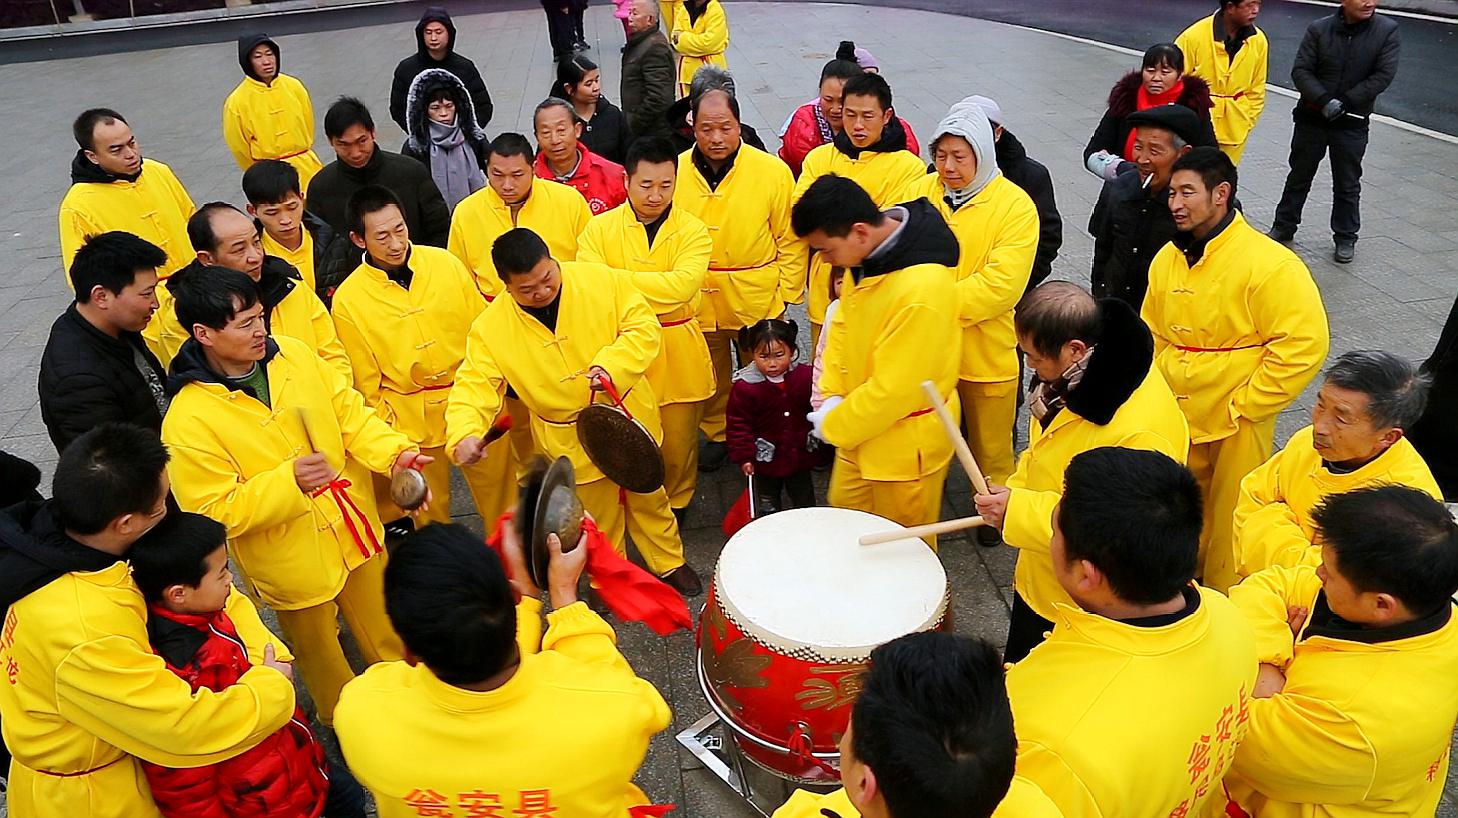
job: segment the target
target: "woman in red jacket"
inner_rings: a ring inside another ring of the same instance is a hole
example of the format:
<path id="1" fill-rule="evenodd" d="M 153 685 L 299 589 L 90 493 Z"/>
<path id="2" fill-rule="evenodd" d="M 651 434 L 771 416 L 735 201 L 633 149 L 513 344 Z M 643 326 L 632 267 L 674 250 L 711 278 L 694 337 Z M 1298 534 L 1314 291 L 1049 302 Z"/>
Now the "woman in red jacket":
<path id="1" fill-rule="evenodd" d="M 812 366 L 797 363 L 797 325 L 792 321 L 770 318 L 739 330 L 739 349 L 751 351 L 752 363 L 736 372 L 728 401 L 726 439 L 731 461 L 740 464 L 741 472 L 754 479 L 757 505 L 761 514 L 784 507 L 780 505 L 782 491 L 792 508 L 812 507 L 816 504 L 811 472 L 821 459 L 810 436 L 812 427 L 806 416 L 811 410 L 810 401 Z"/>
<path id="2" fill-rule="evenodd" d="M 824 65 L 821 72 L 818 98 L 799 107 L 780 130 L 782 144 L 778 155 L 790 168 L 795 176 L 799 176 L 805 156 L 816 147 L 830 142 L 841 129 L 842 90 L 847 80 L 866 71 L 879 70 L 875 67 L 865 68 L 857 61 L 855 44 L 850 41 L 842 41 L 835 58 Z M 919 156 L 919 145 L 908 122 L 899 118 L 907 136 L 907 150 Z"/>
<path id="3" fill-rule="evenodd" d="M 148 604 L 148 632 L 154 651 L 195 690 L 220 691 L 232 685 L 252 666 L 245 643 L 228 611 L 248 625 L 244 630 L 255 635 L 267 632 L 251 602 L 233 590 L 225 545 L 226 528 L 218 522 L 198 514 L 174 512 L 134 546 L 128 554 L 136 582 Z M 303 710 L 296 708 L 293 719 L 254 747 L 233 758 L 204 767 L 174 770 L 143 761 L 143 769 L 160 812 L 169 818 L 365 818 L 364 790 L 345 768 L 329 763 L 321 745 L 314 739 Z M 272 655 L 265 647 L 266 664 Z"/>
<path id="4" fill-rule="evenodd" d="M 1141 69 L 1127 73 L 1110 90 L 1107 109 L 1086 146 L 1083 154 L 1086 164 L 1092 154 L 1101 153 L 1131 161 L 1135 130 L 1124 122 L 1126 118 L 1137 111 L 1167 104 L 1179 104 L 1195 112 L 1202 121 L 1204 133 L 1195 146 L 1208 145 L 1218 147 L 1211 120 L 1213 101 L 1208 83 L 1198 76 L 1185 74 L 1185 59 L 1182 50 L 1175 43 L 1161 43 L 1150 47 L 1144 54 Z"/>

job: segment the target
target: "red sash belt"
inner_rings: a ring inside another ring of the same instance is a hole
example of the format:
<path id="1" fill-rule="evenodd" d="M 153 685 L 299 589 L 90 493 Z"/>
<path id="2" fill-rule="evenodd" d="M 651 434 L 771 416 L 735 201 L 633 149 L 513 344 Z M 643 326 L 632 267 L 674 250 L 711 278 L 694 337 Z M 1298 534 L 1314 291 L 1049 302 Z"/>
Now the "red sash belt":
<path id="1" fill-rule="evenodd" d="M 1187 352 L 1231 352 L 1249 349 L 1263 348 L 1264 344 L 1254 344 L 1241 346 L 1231 347 L 1210 348 L 1178 345 L 1176 343 L 1175 348 Z"/>
<path id="2" fill-rule="evenodd" d="M 310 496 L 316 498 L 327 492 L 332 498 L 342 514 L 348 530 L 354 539 L 363 556 L 367 559 L 380 553 L 383 549 L 366 517 L 346 491 L 353 484 L 348 479 L 337 478 L 326 485 L 314 491 Z M 360 535 L 355 518 L 364 529 L 369 539 L 369 547 Z"/>
<path id="3" fill-rule="evenodd" d="M 1214 98 L 1239 99 L 1246 95 L 1246 91 L 1243 90 L 1233 95 L 1210 94 Z"/>
<path id="4" fill-rule="evenodd" d="M 761 269 L 770 265 L 773 262 L 768 262 L 763 264 L 746 267 L 719 267 L 711 266 L 707 269 L 712 272 L 722 272 L 729 273 L 747 271 Z"/>
<path id="5" fill-rule="evenodd" d="M 115 764 L 127 756 L 123 755 L 105 764 L 83 771 L 67 773 L 61 773 L 44 770 L 35 770 L 37 773 L 51 777 L 66 778 L 83 776 L 93 774 L 99 771 Z"/>
<path id="6" fill-rule="evenodd" d="M 687 318 L 665 322 L 660 319 L 660 326 L 664 328 L 669 328 L 689 323 L 691 321 L 695 320 L 696 316 Z"/>
<path id="7" fill-rule="evenodd" d="M 427 392 L 448 390 L 453 387 L 453 383 L 425 386 L 409 391 L 400 391 L 384 385 L 384 389 L 398 395 L 410 395 L 419 394 Z"/>
<path id="8" fill-rule="evenodd" d="M 930 406 L 913 412 L 905 416 L 903 419 L 909 419 L 928 414 L 934 411 Z"/>
<path id="9" fill-rule="evenodd" d="M 311 148 L 306 148 L 283 156 L 274 157 L 275 160 L 285 160 L 299 156 L 304 154 L 310 152 Z"/>

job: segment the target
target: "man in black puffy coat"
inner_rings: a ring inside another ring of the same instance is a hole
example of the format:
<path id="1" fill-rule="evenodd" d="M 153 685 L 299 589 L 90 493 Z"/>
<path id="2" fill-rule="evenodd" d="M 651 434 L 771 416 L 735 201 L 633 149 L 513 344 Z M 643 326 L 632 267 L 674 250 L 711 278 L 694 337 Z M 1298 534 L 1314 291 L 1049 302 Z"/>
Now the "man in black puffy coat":
<path id="1" fill-rule="evenodd" d="M 410 87 L 416 76 L 427 69 L 436 68 L 447 70 L 461 80 L 470 95 L 478 124 L 483 129 L 490 121 L 493 114 L 493 104 L 483 79 L 473 61 L 455 52 L 456 30 L 451 17 L 444 8 L 431 6 L 425 9 L 416 27 L 417 52 L 399 62 L 395 70 L 390 97 L 390 115 L 403 131 L 409 132 L 406 116 L 406 102 Z"/>

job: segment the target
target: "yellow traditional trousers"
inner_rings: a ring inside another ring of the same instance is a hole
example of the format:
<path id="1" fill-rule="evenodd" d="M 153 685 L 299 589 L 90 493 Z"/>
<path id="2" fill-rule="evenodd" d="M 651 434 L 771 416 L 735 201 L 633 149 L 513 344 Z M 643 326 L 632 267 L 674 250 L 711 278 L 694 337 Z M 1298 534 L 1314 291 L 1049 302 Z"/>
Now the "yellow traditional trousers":
<path id="1" fill-rule="evenodd" d="M 1247 144 L 1243 142 L 1239 144 L 1220 144 L 1219 149 L 1229 157 L 1232 163 L 1238 166 L 1240 160 Z"/>
<path id="2" fill-rule="evenodd" d="M 536 454 L 536 447 L 531 428 L 531 412 L 518 398 L 506 397 L 504 401 L 505 410 L 512 420 L 512 427 L 508 435 L 513 453 L 518 484 L 526 473 Z"/>
<path id="3" fill-rule="evenodd" d="M 1014 470 L 1013 428 L 1016 421 L 1018 380 L 1014 379 L 1000 382 L 977 382 L 960 380 L 957 387 L 969 446 L 987 481 L 1003 485 Z"/>
<path id="4" fill-rule="evenodd" d="M 676 519 L 671 512 L 666 492 L 662 489 L 646 494 L 627 492 L 608 478 L 577 484 L 577 494 L 583 505 L 620 554 L 626 554 L 625 533 L 631 537 L 650 572 L 661 577 L 684 564 L 683 547 Z"/>
<path id="5" fill-rule="evenodd" d="M 700 427 L 710 442 L 725 443 L 727 405 L 732 384 L 732 377 L 737 366 L 743 365 L 743 360 L 736 362 L 732 344 L 737 337 L 737 330 L 715 330 L 704 333 L 716 379 L 715 393 L 705 402 Z"/>
<path id="6" fill-rule="evenodd" d="M 936 522 L 940 516 L 943 487 L 950 463 L 932 473 L 915 480 L 901 481 L 874 481 L 864 479 L 855 460 L 838 449 L 826 498 L 830 506 L 857 509 L 877 515 L 905 526 L 914 526 Z M 924 538 L 932 548 L 936 549 L 936 537 Z"/>
<path id="7" fill-rule="evenodd" d="M 676 509 L 686 508 L 692 500 L 696 489 L 699 456 L 698 433 L 704 414 L 705 402 L 667 404 L 660 407 L 660 414 L 663 431 L 663 441 L 660 447 L 665 465 L 665 489 L 671 508 Z"/>
<path id="8" fill-rule="evenodd" d="M 1233 514 L 1239 498 L 1240 483 L 1246 475 L 1266 461 L 1271 456 L 1275 426 L 1275 417 L 1255 424 L 1241 417 L 1233 434 L 1220 440 L 1191 445 L 1187 465 L 1200 483 L 1204 504 L 1204 521 L 1200 545 L 1200 584 L 1224 593 L 1238 581 L 1234 561 Z"/>
<path id="9" fill-rule="evenodd" d="M 367 665 L 385 661 L 397 661 L 403 658 L 402 645 L 385 612 L 383 580 L 387 558 L 382 552 L 351 571 L 344 587 L 333 601 L 302 609 L 276 612 L 283 637 L 293 653 L 298 674 L 314 700 L 319 721 L 329 727 L 342 687 L 356 675 L 346 659 L 339 639 L 338 617 L 342 613 Z"/>

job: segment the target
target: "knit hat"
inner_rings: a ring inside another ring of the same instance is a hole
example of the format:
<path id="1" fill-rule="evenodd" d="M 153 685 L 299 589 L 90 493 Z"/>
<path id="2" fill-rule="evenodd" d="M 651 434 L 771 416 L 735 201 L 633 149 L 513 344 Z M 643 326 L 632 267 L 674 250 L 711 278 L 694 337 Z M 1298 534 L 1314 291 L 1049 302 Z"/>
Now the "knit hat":
<path id="1" fill-rule="evenodd" d="M 879 70 L 878 64 L 875 58 L 870 51 L 862 47 L 856 47 L 854 51 L 857 63 L 864 69 L 870 70 L 871 69 Z"/>
<path id="2" fill-rule="evenodd" d="M 1006 126 L 1006 121 L 998 103 L 992 99 L 981 95 L 973 95 L 964 99 L 961 104 L 970 104 L 978 107 L 993 126 Z"/>

